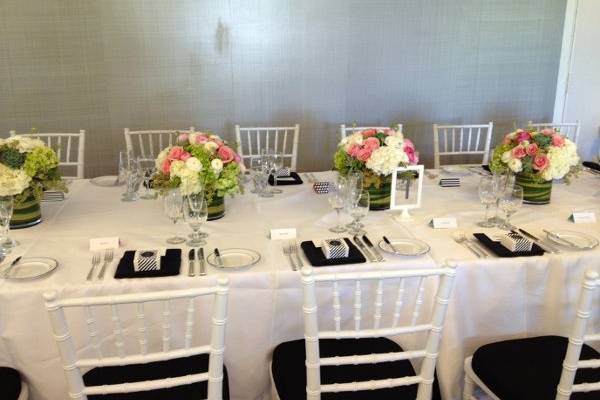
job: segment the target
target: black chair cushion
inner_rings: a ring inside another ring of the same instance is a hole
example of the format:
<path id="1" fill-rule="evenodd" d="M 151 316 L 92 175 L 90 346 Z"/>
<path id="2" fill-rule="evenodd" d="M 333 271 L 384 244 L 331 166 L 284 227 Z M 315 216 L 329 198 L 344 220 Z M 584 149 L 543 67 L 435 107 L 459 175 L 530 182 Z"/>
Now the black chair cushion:
<path id="1" fill-rule="evenodd" d="M 144 364 L 133 364 L 125 366 L 97 367 L 84 374 L 83 378 L 86 386 L 91 386 L 126 383 L 189 375 L 208 371 L 209 356 L 204 354 L 194 356 Z M 116 394 L 87 396 L 91 400 L 150 400 L 203 399 L 207 398 L 207 381 L 194 384 L 150 391 Z M 229 400 L 228 374 L 224 366 L 223 391 L 223 400 Z"/>
<path id="2" fill-rule="evenodd" d="M 277 392 L 281 400 L 306 400 L 306 392 L 305 343 L 302 339 L 279 344 L 274 350 L 272 365 L 272 374 Z M 409 360 L 398 361 L 373 364 L 335 366 L 321 366 L 321 384 L 342 383 L 404 377 L 416 374 Z M 371 354 L 404 351 L 398 344 L 386 338 L 365 338 L 363 339 L 323 339 L 319 341 L 320 357 L 324 357 Z M 329 393 L 322 393 L 321 400 L 391 400 L 416 399 L 418 385 L 411 385 L 386 389 L 351 392 Z M 432 399 L 439 400 L 440 396 L 437 378 L 433 385 L 433 395 Z"/>
<path id="3" fill-rule="evenodd" d="M 8 400 L 17 400 L 20 395 L 21 391 L 21 380 L 19 372 L 11 368 L 5 367 L 0 367 L 0 391 L 1 395 L 0 398 Z"/>
<path id="4" fill-rule="evenodd" d="M 562 365 L 567 349 L 568 339 L 564 337 L 552 336 L 543 336 L 530 338 L 510 340 L 487 344 L 477 349 L 472 358 L 472 367 L 474 372 L 491 391 L 501 399 L 520 400 L 545 399 L 554 399 L 562 370 Z M 593 382 L 600 381 L 600 369 L 578 369 L 574 383 Z M 575 393 L 571 396 L 571 400 L 600 400 L 600 392 L 589 392 L 587 393 Z M 580 360 L 600 358 L 600 353 L 584 343 Z"/>

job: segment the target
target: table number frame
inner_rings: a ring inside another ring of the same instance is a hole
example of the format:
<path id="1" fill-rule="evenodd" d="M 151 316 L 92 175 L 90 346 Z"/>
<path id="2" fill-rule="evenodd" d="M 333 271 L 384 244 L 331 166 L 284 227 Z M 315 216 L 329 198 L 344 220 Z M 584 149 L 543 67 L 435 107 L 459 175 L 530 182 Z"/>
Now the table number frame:
<path id="1" fill-rule="evenodd" d="M 424 165 L 414 165 L 416 166 L 399 167 L 395 168 L 392 173 L 390 208 L 390 210 L 401 210 L 403 213 L 395 218 L 405 221 L 413 219 L 409 214 L 409 210 L 420 208 L 422 201 L 422 194 L 424 171 Z M 418 173 L 418 178 L 416 179 L 417 185 L 417 198 L 415 203 L 409 204 L 396 205 L 396 196 L 397 192 L 396 187 L 398 180 L 398 173 L 411 172 L 412 171 Z"/>

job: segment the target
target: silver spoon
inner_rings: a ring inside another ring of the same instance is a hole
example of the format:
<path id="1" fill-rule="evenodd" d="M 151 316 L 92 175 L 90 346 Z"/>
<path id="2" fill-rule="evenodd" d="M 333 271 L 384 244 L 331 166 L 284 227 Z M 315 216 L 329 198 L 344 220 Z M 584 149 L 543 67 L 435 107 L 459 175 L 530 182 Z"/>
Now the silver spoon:
<path id="1" fill-rule="evenodd" d="M 460 231 L 456 231 L 453 235 L 453 238 L 456 243 L 461 244 L 470 250 L 479 258 L 484 258 L 484 256 L 471 245 L 468 241 L 466 236 L 464 232 Z"/>

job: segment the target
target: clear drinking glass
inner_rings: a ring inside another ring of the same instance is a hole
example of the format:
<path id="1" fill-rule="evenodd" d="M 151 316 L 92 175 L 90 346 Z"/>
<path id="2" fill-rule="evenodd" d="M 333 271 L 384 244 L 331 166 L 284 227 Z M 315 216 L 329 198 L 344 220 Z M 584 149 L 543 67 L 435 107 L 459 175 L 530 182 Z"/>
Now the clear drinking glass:
<path id="1" fill-rule="evenodd" d="M 119 155 L 118 175 L 116 183 L 114 184 L 119 185 L 125 183 L 126 179 L 126 172 L 129 167 L 129 160 L 134 159 L 133 152 L 129 150 L 121 151 L 120 150 Z"/>
<path id="2" fill-rule="evenodd" d="M 250 169 L 251 177 L 253 185 L 253 189 L 249 192 L 254 193 L 260 193 L 259 189 L 260 185 L 260 172 L 262 168 L 262 157 L 257 157 L 255 158 L 251 158 L 250 163 Z"/>
<path id="3" fill-rule="evenodd" d="M 497 185 L 499 180 L 494 178 L 494 176 L 483 176 L 480 180 L 478 188 L 478 192 L 481 203 L 485 205 L 485 215 L 483 221 L 481 221 L 476 225 L 483 227 L 494 227 L 496 223 L 488 218 L 489 210 L 490 206 L 496 203 L 498 199 L 498 194 Z"/>
<path id="4" fill-rule="evenodd" d="M 514 229 L 510 222 L 510 217 L 518 211 L 521 207 L 523 203 L 523 190 L 521 186 L 515 185 L 515 186 L 504 191 L 501 195 L 499 203 L 501 209 L 505 212 L 506 218 L 501 228 L 509 230 Z"/>
<path id="5" fill-rule="evenodd" d="M 263 162 L 262 162 L 260 171 L 258 176 L 259 188 L 259 196 L 267 198 L 273 197 L 273 192 L 270 190 L 268 180 L 269 182 L 270 170 L 270 165 L 266 158 L 263 158 Z"/>
<path id="6" fill-rule="evenodd" d="M 346 191 L 345 182 L 338 180 L 330 189 L 328 193 L 328 200 L 330 205 L 336 212 L 338 225 L 334 226 L 329 229 L 331 232 L 338 233 L 346 232 L 346 228 L 340 223 L 340 213 L 347 203 L 347 195 Z"/>
<path id="7" fill-rule="evenodd" d="M 187 243 L 189 246 L 194 247 L 205 245 L 206 241 L 202 237 L 200 230 L 203 223 L 207 222 L 208 212 L 207 201 L 206 201 L 203 190 L 201 193 L 192 194 L 187 196 L 183 206 L 184 214 L 184 218 L 192 230 L 191 238 Z"/>
<path id="8" fill-rule="evenodd" d="M 496 207 L 494 217 L 491 218 L 491 221 L 498 226 L 500 226 L 504 223 L 504 219 L 499 216 L 500 204 L 500 198 L 503 192 L 510 188 L 514 187 L 515 181 L 515 175 L 509 172 L 498 174 L 493 174 L 494 182 L 495 180 L 494 186 L 496 193 Z"/>
<path id="9" fill-rule="evenodd" d="M 183 210 L 183 198 L 178 188 L 167 192 L 164 196 L 163 200 L 163 204 L 164 212 L 167 217 L 172 220 L 174 225 L 176 225 L 177 221 L 182 218 Z M 167 239 L 167 243 L 172 244 L 179 244 L 183 243 L 187 240 L 180 236 L 176 235 Z"/>
<path id="10" fill-rule="evenodd" d="M 137 201 L 139 197 L 138 191 L 140 186 L 143 179 L 143 174 L 141 169 L 139 160 L 135 158 L 130 158 L 127 164 L 127 168 L 125 171 L 125 175 L 126 191 L 122 197 L 122 201 Z"/>
<path id="11" fill-rule="evenodd" d="M 361 221 L 368 213 L 370 206 L 370 196 L 368 191 L 363 190 L 360 195 L 356 203 L 348 204 L 348 211 L 353 219 L 349 233 L 353 235 L 363 235 L 367 233 L 360 227 L 362 226 Z"/>
<path id="12" fill-rule="evenodd" d="M 0 252 L 5 253 L 10 252 L 12 248 L 16 246 L 16 242 L 9 237 L 10 221 L 12 217 L 14 204 L 12 196 L 4 196 L 0 198 Z"/>
<path id="13" fill-rule="evenodd" d="M 346 177 L 338 177 L 338 179 L 345 179 L 346 183 L 347 189 L 348 202 L 353 204 L 357 202 L 363 190 L 363 174 L 357 171 L 349 173 Z M 353 223 L 351 223 L 346 225 L 347 228 L 351 228 Z M 360 224 L 360 228 L 364 225 Z"/>
<path id="14" fill-rule="evenodd" d="M 157 193 L 153 192 L 150 186 L 150 182 L 152 178 L 157 172 L 155 162 L 152 160 L 145 160 L 140 162 L 141 171 L 144 183 L 145 191 L 143 195 L 139 198 L 146 200 L 153 200 L 157 198 Z"/>
<path id="15" fill-rule="evenodd" d="M 281 168 L 283 168 L 283 153 L 273 153 L 272 157 L 271 168 L 271 173 L 273 177 L 275 187 L 270 189 L 272 193 L 277 194 L 283 193 L 282 189 L 277 188 L 278 178 L 278 173 Z"/>

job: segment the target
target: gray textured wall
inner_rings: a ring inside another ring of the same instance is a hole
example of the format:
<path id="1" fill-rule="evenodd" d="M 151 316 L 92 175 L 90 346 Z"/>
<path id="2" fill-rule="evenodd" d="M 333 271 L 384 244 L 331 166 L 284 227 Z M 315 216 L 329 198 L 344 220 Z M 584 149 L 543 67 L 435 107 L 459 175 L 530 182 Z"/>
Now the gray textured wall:
<path id="1" fill-rule="evenodd" d="M 551 118 L 552 114 L 565 4 L 563 0 L 110 0 L 0 0 L 0 132 L 5 136 L 10 128 L 25 132 L 34 126 L 43 131 L 88 129 L 87 176 L 109 173 L 116 169 L 116 154 L 124 145 L 122 128 L 143 129 L 194 127 L 212 130 L 232 140 L 234 124 L 301 124 L 299 168 L 323 169 L 331 167 L 331 155 L 339 138 L 337 130 L 340 123 L 388 124 L 394 120 L 405 123 L 405 134 L 414 139 L 429 166 L 432 158 L 431 123 L 477 123 L 495 120 L 497 137 L 518 122 Z"/>

